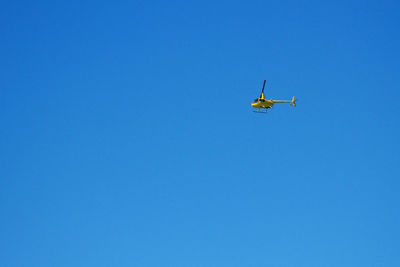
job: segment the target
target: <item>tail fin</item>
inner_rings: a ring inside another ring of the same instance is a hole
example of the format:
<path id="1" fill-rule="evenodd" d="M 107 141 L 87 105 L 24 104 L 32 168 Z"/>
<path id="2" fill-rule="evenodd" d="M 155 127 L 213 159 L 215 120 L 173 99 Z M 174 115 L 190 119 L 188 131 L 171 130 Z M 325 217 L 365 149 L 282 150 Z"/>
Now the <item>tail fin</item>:
<path id="1" fill-rule="evenodd" d="M 296 106 L 296 101 L 295 97 L 293 97 L 291 102 L 291 106 L 292 104 L 295 108 Z"/>

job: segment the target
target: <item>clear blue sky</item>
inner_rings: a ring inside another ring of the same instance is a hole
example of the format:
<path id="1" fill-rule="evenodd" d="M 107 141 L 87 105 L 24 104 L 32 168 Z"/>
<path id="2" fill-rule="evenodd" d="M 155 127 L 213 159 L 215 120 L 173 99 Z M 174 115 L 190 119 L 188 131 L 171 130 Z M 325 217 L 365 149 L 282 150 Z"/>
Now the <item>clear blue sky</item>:
<path id="1" fill-rule="evenodd" d="M 206 1 L 3 1 L 0 10 L 0 217 L 0 266 L 58 267 L 117 266 L 363 266 L 400 266 L 399 164 L 400 32 L 400 7 L 397 1 Z M 267 79 L 267 98 L 290 99 L 294 94 L 300 101 L 295 109 L 286 104 L 276 105 L 268 115 L 252 113 L 250 102 L 259 95 L 263 79 Z"/>

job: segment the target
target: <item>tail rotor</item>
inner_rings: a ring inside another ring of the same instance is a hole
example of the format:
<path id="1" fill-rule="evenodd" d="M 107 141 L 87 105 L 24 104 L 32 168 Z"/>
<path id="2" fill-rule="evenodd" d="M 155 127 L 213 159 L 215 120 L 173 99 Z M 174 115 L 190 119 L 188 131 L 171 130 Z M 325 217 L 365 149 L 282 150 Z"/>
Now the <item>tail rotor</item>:
<path id="1" fill-rule="evenodd" d="M 292 106 L 296 107 L 296 100 L 294 96 L 293 97 L 291 103 Z"/>

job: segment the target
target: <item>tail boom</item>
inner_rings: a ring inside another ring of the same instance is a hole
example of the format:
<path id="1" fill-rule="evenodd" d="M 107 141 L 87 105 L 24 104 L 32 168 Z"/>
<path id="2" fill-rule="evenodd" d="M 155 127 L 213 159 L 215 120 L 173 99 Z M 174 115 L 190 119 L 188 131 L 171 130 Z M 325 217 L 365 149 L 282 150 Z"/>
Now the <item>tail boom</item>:
<path id="1" fill-rule="evenodd" d="M 270 100 L 274 103 L 289 103 L 295 107 L 296 105 L 296 101 L 294 96 L 291 101 L 285 100 Z"/>

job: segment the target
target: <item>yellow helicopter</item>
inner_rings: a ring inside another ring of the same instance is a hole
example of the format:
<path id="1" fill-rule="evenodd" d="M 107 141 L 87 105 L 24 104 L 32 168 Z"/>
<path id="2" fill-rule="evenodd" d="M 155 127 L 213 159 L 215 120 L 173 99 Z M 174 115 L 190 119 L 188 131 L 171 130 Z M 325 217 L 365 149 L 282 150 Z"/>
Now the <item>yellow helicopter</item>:
<path id="1" fill-rule="evenodd" d="M 294 96 L 291 101 L 281 100 L 268 100 L 265 98 L 264 91 L 266 80 L 264 80 L 264 83 L 262 88 L 262 92 L 259 98 L 255 99 L 251 105 L 258 110 L 253 112 L 264 113 L 266 113 L 268 109 L 269 109 L 273 107 L 275 103 L 291 103 L 289 104 L 295 107 L 296 105 L 296 100 Z M 261 112 L 262 109 L 265 109 L 265 112 Z"/>

